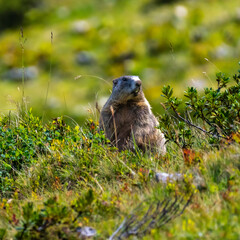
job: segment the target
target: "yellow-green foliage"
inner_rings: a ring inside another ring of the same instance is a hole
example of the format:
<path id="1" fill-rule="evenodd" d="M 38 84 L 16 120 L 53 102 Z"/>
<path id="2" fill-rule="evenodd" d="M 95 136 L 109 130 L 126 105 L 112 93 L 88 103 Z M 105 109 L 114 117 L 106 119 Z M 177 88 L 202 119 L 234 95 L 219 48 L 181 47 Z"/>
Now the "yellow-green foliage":
<path id="1" fill-rule="evenodd" d="M 160 106 L 162 85 L 173 85 L 175 95 L 183 97 L 185 87 L 200 84 L 199 88 L 216 86 L 213 79 L 216 71 L 231 72 L 236 71 L 239 48 L 239 0 L 166 1 L 156 0 L 80 0 L 53 0 L 31 1 L 36 4 L 27 6 L 22 3 L 32 2 L 27 0 L 5 2 L 0 0 L 1 12 L 18 8 L 22 18 L 9 27 L 1 21 L 0 49 L 0 90 L 0 109 L 2 114 L 0 120 L 0 239 L 79 239 L 77 229 L 84 226 L 90 226 L 98 231 L 94 239 L 107 239 L 120 225 L 125 218 L 141 203 L 145 204 L 146 209 L 154 202 L 172 199 L 176 196 L 187 196 L 194 193 L 190 204 L 181 216 L 158 229 L 153 229 L 142 239 L 240 239 L 240 196 L 239 192 L 240 176 L 239 160 L 240 142 L 238 108 L 239 88 L 235 86 L 226 89 L 234 90 L 234 94 L 206 89 L 207 103 L 212 99 L 217 101 L 214 105 L 219 118 L 211 112 L 211 107 L 203 108 L 204 96 L 197 94 L 197 90 L 190 87 L 187 93 L 193 115 L 202 109 L 207 114 L 201 117 L 210 118 L 211 128 L 198 119 L 190 119 L 188 111 L 184 117 L 212 134 L 218 139 L 220 134 L 228 138 L 221 141 L 209 141 L 209 136 L 192 128 L 172 116 L 174 125 L 166 117 L 163 129 L 168 140 L 166 156 L 160 156 L 149 153 L 144 154 L 136 149 L 135 153 L 128 151 L 119 152 L 105 137 L 98 127 L 98 114 L 92 106 L 97 100 L 101 106 L 109 94 L 112 79 L 121 75 L 130 74 L 139 75 L 143 82 L 145 95 L 150 102 L 155 112 L 165 111 Z M 38 71 L 36 79 L 22 78 L 21 73 L 17 81 L 10 81 L 6 76 L 7 71 L 17 68 L 22 73 L 30 66 L 35 66 Z M 156 172 L 178 173 L 182 176 L 178 182 L 169 180 L 165 183 L 156 181 Z M 168 95 L 167 100 L 174 108 L 179 106 L 178 98 Z M 220 73 L 217 77 L 221 83 L 227 83 L 228 79 Z M 76 58 L 80 52 L 85 60 L 77 64 Z M 86 121 L 86 116 L 91 112 L 92 120 Z M 33 106 L 32 110 L 27 110 L 29 100 Z M 165 96 L 172 90 L 166 87 Z M 221 97 L 210 98 L 211 93 Z M 230 101 L 223 106 L 225 98 Z M 236 76 L 237 86 L 240 79 Z M 24 27 L 20 31 L 20 22 Z"/>
<path id="2" fill-rule="evenodd" d="M 219 150 L 214 146 L 207 144 L 206 136 L 199 134 L 198 142 L 191 151 L 185 152 L 170 142 L 167 146 L 168 150 L 165 156 L 156 156 L 149 153 L 145 155 L 139 151 L 133 153 L 128 151 L 118 152 L 98 129 L 98 124 L 89 119 L 82 127 L 74 123 L 66 124 L 64 118 L 58 118 L 43 124 L 41 119 L 33 115 L 31 111 L 2 118 L 0 122 L 1 138 L 1 169 L 0 233 L 1 239 L 8 239 L 14 237 L 18 239 L 78 239 L 77 229 L 82 226 L 91 226 L 97 230 L 96 239 L 107 239 L 113 232 L 138 204 L 145 201 L 146 206 L 152 201 L 170 199 L 175 195 L 182 195 L 194 193 L 191 203 L 186 209 L 181 217 L 171 221 L 159 229 L 154 229 L 143 239 L 184 239 L 188 238 L 221 239 L 239 239 L 239 225 L 240 197 L 238 189 L 240 182 L 239 159 L 239 133 L 234 135 L 235 142 L 228 146 L 227 142 L 218 145 Z M 154 174 L 158 171 L 172 173 L 182 173 L 183 179 L 178 181 L 169 181 L 165 183 L 157 182 Z M 197 180 L 200 176 L 201 182 Z"/>

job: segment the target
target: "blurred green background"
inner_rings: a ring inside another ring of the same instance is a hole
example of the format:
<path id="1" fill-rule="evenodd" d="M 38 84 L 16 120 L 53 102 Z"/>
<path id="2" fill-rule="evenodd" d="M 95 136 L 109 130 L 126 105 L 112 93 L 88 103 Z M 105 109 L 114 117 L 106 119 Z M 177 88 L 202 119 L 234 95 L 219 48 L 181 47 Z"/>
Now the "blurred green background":
<path id="1" fill-rule="evenodd" d="M 111 80 L 122 75 L 137 75 L 142 79 L 145 94 L 152 106 L 155 113 L 159 113 L 163 110 L 160 104 L 163 100 L 161 96 L 161 89 L 163 85 L 170 84 L 174 89 L 176 95 L 183 96 L 186 86 L 194 86 L 201 90 L 206 86 L 211 87 L 214 83 L 216 72 L 221 71 L 231 74 L 237 72 L 240 49 L 240 0 L 190 0 L 186 1 L 168 0 L 34 0 L 12 0 L 6 1 L 0 0 L 0 106 L 1 112 L 7 113 L 11 110 L 16 109 L 16 102 L 20 102 L 24 91 L 24 95 L 36 114 L 50 118 L 66 115 L 79 122 L 83 121 L 90 112 L 94 112 L 96 102 L 102 106 L 110 94 L 111 86 Z M 22 83 L 22 72 L 23 68 L 25 73 L 24 87 Z"/>

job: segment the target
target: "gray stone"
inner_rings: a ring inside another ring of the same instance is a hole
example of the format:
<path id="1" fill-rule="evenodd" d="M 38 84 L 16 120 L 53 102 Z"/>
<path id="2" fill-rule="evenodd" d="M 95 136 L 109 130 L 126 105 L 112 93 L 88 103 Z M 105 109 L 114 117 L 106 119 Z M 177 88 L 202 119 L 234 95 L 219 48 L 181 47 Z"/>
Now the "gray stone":
<path id="1" fill-rule="evenodd" d="M 72 27 L 72 31 L 75 33 L 80 34 L 84 34 L 88 32 L 90 32 L 88 31 L 92 28 L 91 27 L 88 21 L 84 20 L 80 20 L 73 22 Z"/>
<path id="2" fill-rule="evenodd" d="M 29 66 L 31 67 L 21 68 L 13 68 L 9 70 L 4 73 L 3 74 L 3 79 L 5 79 L 13 81 L 21 81 L 22 79 L 23 73 L 24 71 L 24 80 L 29 81 L 27 80 L 31 80 L 37 77 L 38 75 L 38 71 L 37 67 L 33 66 Z"/>
<path id="3" fill-rule="evenodd" d="M 193 185 L 195 185 L 195 187 L 199 190 L 203 190 L 207 188 L 205 180 L 200 174 L 199 172 L 195 170 L 193 173 L 194 178 L 193 181 Z"/>
<path id="4" fill-rule="evenodd" d="M 183 178 L 182 174 L 178 173 L 170 174 L 163 172 L 157 172 L 155 176 L 156 177 L 156 181 L 159 182 L 166 184 L 168 182 L 172 182 L 180 180 L 184 179 Z"/>
<path id="5" fill-rule="evenodd" d="M 169 182 L 171 182 L 182 181 L 184 178 L 182 174 L 180 173 L 175 173 L 171 174 L 163 172 L 156 172 L 155 177 L 157 182 L 165 184 Z M 192 182 L 195 187 L 200 190 L 206 189 L 206 183 L 204 179 L 197 170 L 193 170 L 192 175 L 194 176 L 193 178 L 193 182 Z"/>
<path id="6" fill-rule="evenodd" d="M 223 44 L 218 47 L 216 49 L 214 53 L 214 56 L 218 59 L 223 59 L 227 57 L 231 57 L 233 55 L 233 51 L 231 47 L 225 44 Z"/>
<path id="7" fill-rule="evenodd" d="M 84 227 L 78 227 L 76 230 L 77 233 L 79 233 L 79 238 L 81 239 L 85 239 L 90 238 L 96 235 L 96 233 L 97 233 L 95 229 L 91 227 L 86 226 Z"/>
<path id="8" fill-rule="evenodd" d="M 77 52 L 76 61 L 79 65 L 90 65 L 94 63 L 95 61 L 95 60 L 92 54 L 86 51 L 82 51 L 78 53 Z"/>

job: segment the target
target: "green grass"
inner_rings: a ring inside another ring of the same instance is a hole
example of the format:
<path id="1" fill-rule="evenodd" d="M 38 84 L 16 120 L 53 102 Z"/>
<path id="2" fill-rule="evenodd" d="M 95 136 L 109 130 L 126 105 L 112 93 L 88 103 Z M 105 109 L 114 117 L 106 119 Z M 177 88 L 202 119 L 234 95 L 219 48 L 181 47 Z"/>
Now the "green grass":
<path id="1" fill-rule="evenodd" d="M 75 230 L 78 226 L 90 226 L 98 230 L 95 239 L 105 239 L 113 233 L 123 220 L 139 203 L 148 199 L 159 199 L 170 198 L 177 193 L 181 195 L 195 192 L 191 203 L 186 209 L 183 215 L 165 225 L 159 229 L 154 229 L 143 239 L 238 239 L 240 231 L 239 226 L 240 197 L 239 192 L 240 175 L 239 166 L 239 153 L 240 147 L 238 143 L 230 144 L 221 144 L 217 150 L 206 143 L 204 135 L 198 133 L 199 139 L 194 148 L 196 158 L 189 164 L 183 157 L 182 151 L 170 142 L 167 146 L 168 151 L 164 157 L 140 153 L 136 154 L 128 151 L 118 152 L 98 130 L 98 126 L 91 119 L 81 127 L 74 122 L 67 125 L 61 117 L 45 124 L 30 111 L 20 114 L 13 114 L 9 117 L 3 117 L 0 122 L 1 154 L 1 176 L 0 229 L 7 230 L 3 239 L 9 239 L 14 236 L 18 239 L 78 239 Z M 170 173 L 178 172 L 184 174 L 184 180 L 165 184 L 156 182 L 155 173 L 160 171 Z M 46 230 L 37 231 L 44 221 L 50 223 Z M 201 176 L 205 184 L 196 184 L 194 180 L 196 176 Z"/>
<path id="2" fill-rule="evenodd" d="M 155 4 L 145 0 L 115 1 L 89 1 L 63 0 L 60 5 L 54 0 L 44 1 L 45 9 L 33 9 L 26 14 L 23 32 L 27 40 L 24 44 L 24 54 L 19 41 L 19 29 L 5 30 L 0 37 L 1 74 L 14 67 L 38 66 L 39 74 L 38 78 L 32 81 L 17 82 L 1 81 L 0 111 L 2 114 L 0 120 L 0 239 L 79 239 L 76 231 L 77 227 L 90 226 L 98 231 L 94 239 L 107 239 L 119 226 L 122 222 L 140 203 L 145 202 L 147 208 L 153 200 L 172 199 L 175 195 L 186 196 L 194 192 L 191 204 L 187 207 L 182 215 L 158 229 L 153 229 L 143 239 L 240 239 L 240 196 L 239 192 L 240 176 L 239 135 L 235 134 L 235 143 L 223 141 L 216 146 L 210 145 L 205 135 L 193 130 L 194 142 L 190 154 L 191 162 L 184 156 L 184 152 L 171 142 L 167 143 L 167 154 L 163 156 L 140 152 L 134 153 L 128 151 L 118 152 L 98 129 L 98 113 L 94 107 L 97 100 L 102 106 L 104 98 L 108 97 L 112 78 L 127 74 L 137 74 L 143 80 L 144 92 L 153 107 L 154 112 L 161 113 L 161 89 L 164 84 L 173 86 L 176 95 L 181 97 L 186 86 L 190 86 L 199 79 L 207 86 L 214 86 L 215 71 L 234 72 L 237 68 L 239 44 L 238 38 L 239 22 L 237 15 L 238 1 L 175 1 L 171 4 Z M 95 57 L 96 62 L 89 66 L 77 65 L 74 59 L 77 51 L 90 51 Z M 155 172 L 180 173 L 184 176 L 182 181 L 163 183 L 156 182 Z M 71 29 L 73 22 L 80 19 L 87 20 L 91 27 L 90 31 L 82 35 L 74 33 Z M 181 19 L 176 16 L 176 7 L 180 5 L 186 7 L 188 14 Z M 218 57 L 216 53 L 218 48 L 226 45 L 230 48 L 229 55 Z M 58 13 L 61 7 L 68 11 L 66 17 L 60 17 Z M 133 58 L 126 60 L 122 56 L 133 52 Z M 201 177 L 201 183 L 196 182 L 196 177 Z M 28 110 L 28 101 L 33 108 Z M 88 115 L 93 119 L 85 121 Z M 51 44 L 51 31 L 54 37 Z"/>

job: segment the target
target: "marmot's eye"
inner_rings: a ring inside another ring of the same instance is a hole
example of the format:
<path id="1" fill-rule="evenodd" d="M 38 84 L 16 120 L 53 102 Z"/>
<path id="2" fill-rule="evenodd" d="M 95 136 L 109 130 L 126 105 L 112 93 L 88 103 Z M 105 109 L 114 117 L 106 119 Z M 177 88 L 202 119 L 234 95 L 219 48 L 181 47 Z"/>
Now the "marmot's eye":
<path id="1" fill-rule="evenodd" d="M 122 81 L 127 81 L 127 78 L 123 78 Z"/>

